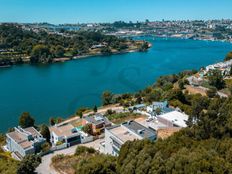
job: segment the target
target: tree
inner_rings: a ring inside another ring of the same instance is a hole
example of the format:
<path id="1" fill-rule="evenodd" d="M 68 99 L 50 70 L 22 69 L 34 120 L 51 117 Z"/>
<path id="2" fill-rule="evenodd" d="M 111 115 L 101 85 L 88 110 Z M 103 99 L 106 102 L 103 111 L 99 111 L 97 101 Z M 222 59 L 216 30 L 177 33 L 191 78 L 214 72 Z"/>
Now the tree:
<path id="1" fill-rule="evenodd" d="M 105 114 L 106 115 L 111 115 L 117 113 L 111 109 L 108 109 Z"/>
<path id="2" fill-rule="evenodd" d="M 157 115 L 160 115 L 162 111 L 161 108 L 156 108 L 155 112 L 156 112 Z"/>
<path id="3" fill-rule="evenodd" d="M 224 61 L 227 61 L 232 59 L 232 51 L 228 53 L 225 58 Z"/>
<path id="4" fill-rule="evenodd" d="M 92 125 L 91 124 L 87 124 L 82 127 L 82 131 L 83 131 L 88 134 L 92 135 L 93 134 Z"/>
<path id="5" fill-rule="evenodd" d="M 229 75 L 232 76 L 232 66 L 231 64 Z"/>
<path id="6" fill-rule="evenodd" d="M 41 145 L 42 152 L 49 152 L 49 151 L 51 147 L 50 143 L 46 142 Z"/>
<path id="7" fill-rule="evenodd" d="M 112 54 L 111 49 L 108 47 L 105 47 L 101 48 L 101 53 L 104 55 L 108 55 Z"/>
<path id="8" fill-rule="evenodd" d="M 42 136 L 46 139 L 47 142 L 50 142 L 50 133 L 49 129 L 47 125 L 43 124 L 40 128 L 40 132 Z"/>
<path id="9" fill-rule="evenodd" d="M 76 111 L 76 115 L 80 117 L 81 119 L 83 117 L 83 113 L 88 110 L 90 109 L 86 108 L 80 108 Z"/>
<path id="10" fill-rule="evenodd" d="M 184 79 L 183 81 L 182 79 L 178 81 L 178 84 L 180 89 L 184 89 L 185 88 L 185 84 Z"/>
<path id="11" fill-rule="evenodd" d="M 112 104 L 113 94 L 109 91 L 105 91 L 104 93 L 103 91 L 102 97 L 103 105 L 107 105 Z"/>
<path id="12" fill-rule="evenodd" d="M 141 104 L 142 102 L 143 101 L 141 96 L 138 96 L 136 99 L 136 103 Z"/>
<path id="13" fill-rule="evenodd" d="M 199 117 L 200 113 L 204 110 L 202 109 L 207 109 L 207 108 L 209 104 L 209 99 L 207 97 L 203 97 L 203 96 L 196 94 L 198 95 L 194 95 L 191 102 L 192 110 L 192 114 L 190 114 L 194 117 Z"/>
<path id="14" fill-rule="evenodd" d="M 166 98 L 166 99 L 171 100 L 176 100 L 174 99 L 181 101 L 183 103 L 187 102 L 186 101 L 184 94 L 183 95 L 182 90 L 178 89 L 173 89 L 169 91 L 168 91 L 166 95 L 167 95 Z"/>
<path id="15" fill-rule="evenodd" d="M 58 45 L 55 47 L 54 54 L 55 57 L 60 57 L 64 56 L 64 52 L 65 52 L 63 47 L 59 45 Z"/>
<path id="16" fill-rule="evenodd" d="M 94 112 L 96 113 L 98 110 L 97 106 L 95 105 L 93 109 Z"/>
<path id="17" fill-rule="evenodd" d="M 215 88 L 209 88 L 211 89 L 207 90 L 207 96 L 211 98 L 215 97 L 216 95 L 217 89 Z"/>
<path id="18" fill-rule="evenodd" d="M 56 122 L 55 117 L 54 119 L 53 117 L 49 119 L 50 125 L 53 126 L 57 123 Z"/>
<path id="19" fill-rule="evenodd" d="M 48 47 L 46 45 L 38 44 L 40 45 L 35 45 L 32 50 L 31 55 L 31 62 L 34 63 L 38 63 L 49 62 L 49 58 L 51 57 L 49 57 L 51 54 Z"/>
<path id="20" fill-rule="evenodd" d="M 143 42 L 140 47 L 139 50 L 139 51 L 143 52 L 148 50 L 147 49 L 149 48 L 149 46 L 148 42 Z"/>
<path id="21" fill-rule="evenodd" d="M 41 162 L 41 157 L 40 157 L 36 155 L 28 155 L 24 157 L 17 169 L 17 174 L 33 174 L 35 170 L 39 165 Z"/>
<path id="22" fill-rule="evenodd" d="M 211 85 L 217 88 L 218 89 L 222 89 L 225 85 L 225 80 L 224 82 L 223 77 L 220 70 L 211 70 L 209 73 L 208 78 L 210 86 Z"/>
<path id="23" fill-rule="evenodd" d="M 34 126 L 35 121 L 33 117 L 31 116 L 29 112 L 23 112 L 19 119 L 19 124 L 22 128 L 26 128 L 29 127 Z"/>

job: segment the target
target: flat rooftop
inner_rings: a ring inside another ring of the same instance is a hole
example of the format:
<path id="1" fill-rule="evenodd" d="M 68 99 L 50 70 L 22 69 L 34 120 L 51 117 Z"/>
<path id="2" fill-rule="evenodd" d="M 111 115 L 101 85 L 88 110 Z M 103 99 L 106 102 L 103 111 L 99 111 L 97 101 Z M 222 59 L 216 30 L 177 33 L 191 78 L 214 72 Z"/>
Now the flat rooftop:
<path id="1" fill-rule="evenodd" d="M 14 132 L 10 132 L 6 134 L 13 139 L 16 143 L 19 143 L 25 140 L 26 139 L 24 135 L 20 134 L 19 132 L 13 131 Z"/>
<path id="2" fill-rule="evenodd" d="M 175 125 L 181 127 L 187 127 L 186 121 L 188 120 L 189 116 L 183 113 L 177 111 L 173 111 L 162 115 L 157 116 L 161 118 L 162 118 L 168 121 L 173 123 Z"/>
<path id="3" fill-rule="evenodd" d="M 139 137 L 129 132 L 125 127 L 121 126 L 118 126 L 110 129 L 111 133 L 115 135 L 117 137 L 122 141 L 124 142 L 128 141 L 132 141 L 136 139 L 139 139 Z"/>
<path id="4" fill-rule="evenodd" d="M 19 128 L 15 128 L 15 131 L 7 133 L 7 135 L 11 138 L 24 149 L 31 148 L 33 144 L 33 142 L 29 140 L 28 139 L 27 135 L 32 135 L 32 137 L 36 139 L 36 138 L 41 137 L 41 134 L 33 127 L 29 127 L 24 129 Z"/>
<path id="5" fill-rule="evenodd" d="M 142 138 L 148 138 L 156 136 L 156 132 L 142 125 L 137 122 L 132 120 L 133 121 L 129 121 L 121 124 L 124 126 L 132 132 L 136 134 Z"/>
<path id="6" fill-rule="evenodd" d="M 110 124 L 110 122 L 107 118 L 100 114 L 97 114 L 93 116 L 87 116 L 82 119 L 84 119 L 93 124 L 96 125 L 104 123 L 106 124 Z"/>
<path id="7" fill-rule="evenodd" d="M 167 125 L 166 125 L 162 123 L 157 120 L 153 120 L 148 122 L 147 123 L 146 118 L 137 118 L 139 119 L 135 119 L 135 121 L 148 128 L 149 128 L 153 129 L 157 131 L 159 129 L 163 128 L 167 128 Z"/>
<path id="8" fill-rule="evenodd" d="M 49 128 L 51 132 L 52 131 L 58 136 L 67 136 L 67 137 L 75 134 L 76 132 L 74 134 L 72 130 L 74 129 L 74 126 L 70 124 L 65 124 L 63 125 L 57 126 L 53 126 Z"/>

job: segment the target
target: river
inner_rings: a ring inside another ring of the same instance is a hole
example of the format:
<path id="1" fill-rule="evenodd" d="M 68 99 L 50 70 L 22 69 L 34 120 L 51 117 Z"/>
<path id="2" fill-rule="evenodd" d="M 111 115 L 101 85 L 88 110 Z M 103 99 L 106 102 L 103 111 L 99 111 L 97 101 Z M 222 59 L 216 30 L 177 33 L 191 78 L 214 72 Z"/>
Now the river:
<path id="1" fill-rule="evenodd" d="M 19 116 L 23 112 L 28 110 L 35 119 L 37 124 L 48 123 L 49 117 L 56 116 L 67 117 L 74 113 L 80 106 L 92 107 L 95 105 L 101 105 L 101 95 L 103 91 L 109 90 L 115 93 L 119 93 L 134 92 L 144 88 L 149 85 L 153 84 L 159 76 L 181 72 L 182 70 L 196 69 L 222 60 L 228 52 L 232 50 L 232 44 L 223 42 L 198 41 L 181 39 L 167 39 L 148 37 L 139 38 L 152 42 L 153 47 L 147 52 L 138 52 L 109 56 L 100 56 L 47 65 L 31 66 L 33 65 L 18 65 L 8 68 L 0 68 L 0 123 L 1 121 L 0 131 L 3 132 L 12 127 L 17 126 Z"/>

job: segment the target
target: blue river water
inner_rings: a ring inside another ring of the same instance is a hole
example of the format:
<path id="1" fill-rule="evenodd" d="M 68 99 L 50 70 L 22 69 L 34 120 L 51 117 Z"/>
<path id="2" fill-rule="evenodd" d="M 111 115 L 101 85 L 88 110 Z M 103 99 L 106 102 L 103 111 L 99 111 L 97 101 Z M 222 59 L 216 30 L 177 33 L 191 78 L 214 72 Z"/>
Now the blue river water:
<path id="1" fill-rule="evenodd" d="M 186 70 L 193 69 L 198 69 L 203 66 L 217 62 L 222 61 L 226 54 L 232 50 L 232 44 L 220 42 L 199 41 L 180 39 L 165 39 L 149 37 L 140 38 L 151 42 L 154 46 L 147 52 L 138 52 L 109 56 L 100 56 L 47 65 L 31 66 L 33 65 L 19 65 L 8 68 L 0 68 L 0 132 L 4 132 L 9 128 L 17 125 L 19 116 L 22 112 L 27 111 L 35 118 L 37 124 L 48 123 L 49 118 L 53 116 L 60 116 L 65 118 L 74 113 L 81 106 L 92 107 L 95 105 L 101 105 L 101 95 L 103 91 L 109 90 L 115 93 L 119 93 L 134 92 L 144 88 L 149 85 L 153 84 L 159 76 L 176 73 Z"/>

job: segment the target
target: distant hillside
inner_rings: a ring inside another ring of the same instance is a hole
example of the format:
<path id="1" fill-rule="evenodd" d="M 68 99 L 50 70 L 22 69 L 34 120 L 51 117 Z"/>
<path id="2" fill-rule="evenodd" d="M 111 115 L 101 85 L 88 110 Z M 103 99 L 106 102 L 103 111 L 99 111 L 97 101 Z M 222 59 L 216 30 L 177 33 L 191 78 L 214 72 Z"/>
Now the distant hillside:
<path id="1" fill-rule="evenodd" d="M 0 66 L 26 62 L 37 63 L 49 63 L 53 62 L 55 58 L 60 58 L 77 56 L 101 54 L 109 54 L 117 52 L 126 51 L 129 49 L 140 49 L 143 51 L 147 49 L 143 42 L 138 42 L 130 40 L 120 38 L 113 36 L 104 35 L 99 32 L 81 31 L 62 31 L 58 33 L 51 33 L 47 31 L 43 31 L 31 28 L 25 28 L 25 26 L 17 24 L 2 24 L 0 27 Z"/>

